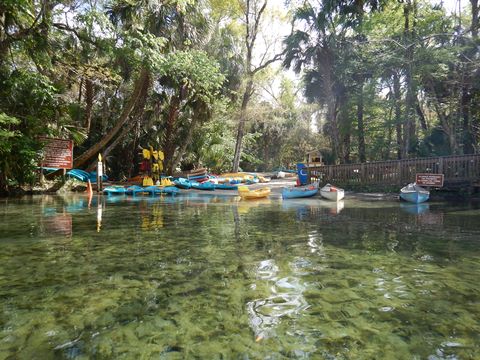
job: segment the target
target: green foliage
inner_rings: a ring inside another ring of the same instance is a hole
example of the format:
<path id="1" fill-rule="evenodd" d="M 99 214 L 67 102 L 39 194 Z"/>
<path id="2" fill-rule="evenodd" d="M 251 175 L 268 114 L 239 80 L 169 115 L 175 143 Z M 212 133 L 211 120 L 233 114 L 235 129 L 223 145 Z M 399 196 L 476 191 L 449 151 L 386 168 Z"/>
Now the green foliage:
<path id="1" fill-rule="evenodd" d="M 23 183 L 27 181 L 32 181 L 34 177 L 34 170 L 37 164 L 38 156 L 37 152 L 39 148 L 38 143 L 33 139 L 26 136 L 16 129 L 21 123 L 19 119 L 9 116 L 4 113 L 0 113 L 0 192 L 7 190 L 9 186 Z"/>

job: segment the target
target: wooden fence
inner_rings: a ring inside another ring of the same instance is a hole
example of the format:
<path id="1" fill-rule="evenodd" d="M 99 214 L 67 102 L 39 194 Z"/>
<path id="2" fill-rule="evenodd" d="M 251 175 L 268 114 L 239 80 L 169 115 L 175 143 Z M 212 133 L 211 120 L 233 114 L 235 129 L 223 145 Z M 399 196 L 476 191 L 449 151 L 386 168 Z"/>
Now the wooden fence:
<path id="1" fill-rule="evenodd" d="M 417 173 L 435 173 L 444 174 L 444 182 L 445 186 L 454 186 L 460 184 L 469 184 L 471 185 L 480 181 L 480 154 L 472 155 L 459 155 L 438 157 L 383 161 L 355 164 L 308 166 L 308 171 L 311 178 L 319 179 L 323 182 L 328 182 L 345 186 L 381 185 L 388 186 L 400 186 L 415 181 L 415 177 Z"/>

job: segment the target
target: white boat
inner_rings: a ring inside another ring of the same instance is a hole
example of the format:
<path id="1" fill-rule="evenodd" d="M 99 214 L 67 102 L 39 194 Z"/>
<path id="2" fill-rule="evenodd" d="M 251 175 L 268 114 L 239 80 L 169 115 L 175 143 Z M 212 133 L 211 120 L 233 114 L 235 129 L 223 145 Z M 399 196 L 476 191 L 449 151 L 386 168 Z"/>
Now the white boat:
<path id="1" fill-rule="evenodd" d="M 329 200 L 334 201 L 338 201 L 343 199 L 344 197 L 344 190 L 340 188 L 338 188 L 329 184 L 326 184 L 325 186 L 320 189 L 320 192 L 321 196 Z"/>

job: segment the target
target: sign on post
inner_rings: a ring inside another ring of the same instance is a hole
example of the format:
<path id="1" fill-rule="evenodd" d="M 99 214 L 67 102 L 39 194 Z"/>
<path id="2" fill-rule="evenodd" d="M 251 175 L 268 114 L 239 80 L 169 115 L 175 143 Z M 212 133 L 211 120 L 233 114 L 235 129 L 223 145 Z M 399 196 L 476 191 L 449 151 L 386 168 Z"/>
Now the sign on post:
<path id="1" fill-rule="evenodd" d="M 443 174 L 421 173 L 420 174 L 416 174 L 416 184 L 417 184 L 421 186 L 442 187 L 444 182 L 444 174 Z"/>
<path id="2" fill-rule="evenodd" d="M 71 140 L 60 139 L 56 138 L 40 137 L 40 141 L 44 142 L 43 157 L 40 166 L 43 167 L 59 168 L 64 169 L 69 169 L 73 168 L 73 141 Z"/>

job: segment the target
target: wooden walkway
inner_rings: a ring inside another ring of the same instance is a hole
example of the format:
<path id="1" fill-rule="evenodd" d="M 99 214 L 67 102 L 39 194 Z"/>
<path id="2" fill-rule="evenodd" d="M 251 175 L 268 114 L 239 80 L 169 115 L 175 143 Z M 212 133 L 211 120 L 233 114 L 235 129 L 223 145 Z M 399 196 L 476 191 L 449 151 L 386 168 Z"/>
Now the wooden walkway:
<path id="1" fill-rule="evenodd" d="M 366 186 L 370 185 L 393 186 L 401 186 L 414 181 L 417 173 L 431 173 L 444 174 L 444 186 L 449 187 L 473 187 L 480 182 L 480 154 L 462 155 L 435 157 L 373 162 L 358 164 L 326 165 L 318 166 L 309 166 L 308 170 L 311 179 L 318 179 L 323 182 L 327 182 L 342 186 Z"/>

